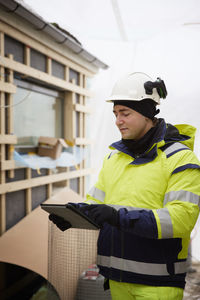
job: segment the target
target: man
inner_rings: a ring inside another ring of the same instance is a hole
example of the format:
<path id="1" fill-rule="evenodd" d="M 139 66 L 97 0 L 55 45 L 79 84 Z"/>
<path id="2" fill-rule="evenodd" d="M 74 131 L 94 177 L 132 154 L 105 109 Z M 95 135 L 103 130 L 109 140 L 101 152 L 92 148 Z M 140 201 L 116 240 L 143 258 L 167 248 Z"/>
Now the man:
<path id="1" fill-rule="evenodd" d="M 143 73 L 137 72 L 124 77 L 117 82 L 108 101 L 113 103 L 113 109 L 116 119 L 116 124 L 120 131 L 122 139 L 111 146 L 112 151 L 106 156 L 96 184 L 87 195 L 87 204 L 76 204 L 78 208 L 84 212 L 101 226 L 98 242 L 98 252 L 97 263 L 101 273 L 109 282 L 112 298 L 116 300 L 163 299 L 178 300 L 182 299 L 186 273 L 186 263 L 190 234 L 195 224 L 199 214 L 200 186 L 200 164 L 193 151 L 195 129 L 189 125 L 180 125 L 174 126 L 165 123 L 164 119 L 158 119 L 154 117 L 159 111 L 156 106 L 160 103 L 160 98 L 165 98 L 167 94 L 164 82 L 159 78 L 154 83 L 149 76 Z M 50 214 L 50 219 L 63 231 L 71 225 Z"/>

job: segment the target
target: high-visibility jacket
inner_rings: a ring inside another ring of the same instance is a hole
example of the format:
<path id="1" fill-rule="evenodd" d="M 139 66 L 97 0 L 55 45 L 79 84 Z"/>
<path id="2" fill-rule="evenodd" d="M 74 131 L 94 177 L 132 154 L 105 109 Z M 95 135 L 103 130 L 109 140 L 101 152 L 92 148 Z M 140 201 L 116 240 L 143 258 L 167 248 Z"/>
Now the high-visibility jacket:
<path id="1" fill-rule="evenodd" d="M 97 261 L 100 272 L 105 278 L 123 282 L 136 283 L 157 286 L 174 286 L 184 288 L 186 271 L 186 262 L 191 232 L 196 222 L 199 212 L 200 188 L 200 163 L 193 151 L 195 127 L 188 125 L 178 125 L 174 126 L 167 124 L 160 118 L 160 129 L 151 146 L 145 153 L 137 157 L 133 157 L 121 140 L 111 145 L 112 152 L 106 156 L 97 182 L 87 195 L 87 202 L 111 205 L 119 211 L 120 227 L 118 228 L 105 223 L 100 231 L 98 242 L 98 252 Z M 173 135 L 173 128 L 179 134 Z"/>

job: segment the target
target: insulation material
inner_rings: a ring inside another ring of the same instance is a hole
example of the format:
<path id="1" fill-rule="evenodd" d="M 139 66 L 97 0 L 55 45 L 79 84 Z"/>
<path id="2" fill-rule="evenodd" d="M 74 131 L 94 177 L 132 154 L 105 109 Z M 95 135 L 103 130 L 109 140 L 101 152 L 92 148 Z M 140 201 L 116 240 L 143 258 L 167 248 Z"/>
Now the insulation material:
<path id="1" fill-rule="evenodd" d="M 62 152 L 59 158 L 57 159 L 53 159 L 49 157 L 43 157 L 39 156 L 36 154 L 21 154 L 15 151 L 14 152 L 14 157 L 15 163 L 17 167 L 25 167 L 25 166 L 36 170 L 41 168 L 54 169 L 57 167 L 68 167 L 80 164 L 82 162 L 86 155 L 86 153 L 84 149 L 79 147 L 73 147 L 73 149 L 71 149 L 73 153 L 67 152 Z"/>
<path id="2" fill-rule="evenodd" d="M 103 300 L 111 299 L 109 292 L 104 292 L 103 287 L 104 277 L 95 273 L 96 278 L 86 276 L 87 280 L 83 279 L 88 271 L 88 268 L 92 265 L 96 263 L 97 247 L 97 242 L 99 231 L 97 230 L 91 230 L 70 228 L 64 232 L 60 231 L 52 222 L 49 222 L 48 227 L 48 280 L 54 287 L 59 295 L 61 300 L 76 300 L 105 299 Z M 64 188 L 62 192 L 49 199 L 48 203 L 60 203 L 74 202 L 76 203 L 83 202 L 83 198 L 74 192 L 67 188 Z"/>
<path id="3" fill-rule="evenodd" d="M 49 248 L 48 259 L 48 279 L 55 288 L 59 295 L 61 300 L 68 299 L 66 300 L 82 299 L 80 300 L 89 299 L 97 299 L 96 297 L 90 298 L 77 298 L 78 296 L 77 292 L 78 284 L 81 275 L 90 265 L 95 263 L 96 261 L 98 230 L 93 230 L 77 229 L 73 228 L 65 231 L 65 232 L 60 231 L 54 224 L 49 222 L 49 243 L 48 250 Z M 87 289 L 87 296 L 92 292 Z M 88 281 L 85 287 L 88 288 Z M 102 292 L 103 290 L 103 280 L 102 282 Z"/>

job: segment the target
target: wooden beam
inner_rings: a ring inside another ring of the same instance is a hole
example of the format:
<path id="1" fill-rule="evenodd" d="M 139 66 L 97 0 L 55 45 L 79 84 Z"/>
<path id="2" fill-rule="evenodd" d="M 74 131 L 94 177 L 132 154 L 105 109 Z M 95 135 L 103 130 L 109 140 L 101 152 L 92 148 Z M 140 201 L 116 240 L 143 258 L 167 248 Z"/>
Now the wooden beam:
<path id="1" fill-rule="evenodd" d="M 24 60 L 25 65 L 30 66 L 30 48 L 27 44 L 25 47 L 25 51 L 24 55 L 25 53 Z"/>
<path id="2" fill-rule="evenodd" d="M 65 66 L 64 75 L 64 80 L 68 82 L 69 82 L 69 67 L 67 66 Z"/>
<path id="3" fill-rule="evenodd" d="M 0 81 L 0 91 L 8 93 L 16 93 L 16 86 L 13 84 L 5 82 Z"/>
<path id="4" fill-rule="evenodd" d="M 4 47 L 5 49 L 4 44 L 4 33 L 2 32 L 0 32 L 0 55 L 3 56 L 4 56 Z M 0 81 L 3 82 L 4 82 L 5 77 L 3 76 L 5 76 L 5 72 L 3 67 L 0 66 Z"/>
<path id="5" fill-rule="evenodd" d="M 75 137 L 75 145 L 86 145 L 91 144 L 94 142 L 90 139 L 86 138 L 81 138 L 77 137 L 76 139 Z"/>
<path id="6" fill-rule="evenodd" d="M 26 191 L 26 215 L 30 213 L 32 210 L 32 193 L 31 188 L 27 188 Z M 29 180 L 31 179 L 31 168 L 26 168 L 26 179 Z"/>
<path id="7" fill-rule="evenodd" d="M 73 143 L 74 143 L 76 129 L 75 114 L 74 108 L 75 102 L 75 94 L 71 92 L 66 92 L 64 98 L 64 138 L 69 141 Z"/>
<path id="8" fill-rule="evenodd" d="M 28 180 L 23 180 L 7 183 L 1 184 L 0 189 L 0 194 L 22 190 L 38 186 L 45 185 L 50 183 L 57 182 L 74 178 L 85 176 L 90 174 L 94 171 L 91 169 L 84 169 L 82 170 L 78 170 L 72 171 L 68 173 L 67 172 L 46 176 L 42 176 L 34 178 L 32 178 Z"/>
<path id="9" fill-rule="evenodd" d="M 49 199 L 52 195 L 53 187 L 52 183 L 49 183 L 47 186 L 47 199 Z M 52 174 L 52 170 L 50 169 L 48 169 L 48 175 L 51 175 Z"/>
<path id="10" fill-rule="evenodd" d="M 2 32 L 0 32 L 0 55 L 4 56 L 4 48 L 5 50 L 4 43 L 4 33 Z"/>
<path id="11" fill-rule="evenodd" d="M 50 76 L 52 73 L 52 59 L 49 57 L 47 57 L 47 72 Z"/>
<path id="12" fill-rule="evenodd" d="M 1 92 L 0 93 L 0 107 L 1 105 L 0 114 L 0 136 L 3 135 L 4 135 L 5 131 L 5 93 Z"/>
<path id="13" fill-rule="evenodd" d="M 6 199 L 5 194 L 1 194 L 3 195 L 0 195 L 0 235 L 2 235 L 6 230 Z"/>
<path id="14" fill-rule="evenodd" d="M 92 111 L 91 107 L 85 105 L 79 104 L 75 104 L 74 106 L 74 110 L 79 112 L 91 114 L 92 112 Z"/>
<path id="15" fill-rule="evenodd" d="M 50 75 L 44 72 L 37 70 L 34 68 L 25 65 L 15 61 L 13 61 L 8 58 L 4 57 L 0 57 L 0 65 L 4 67 L 15 71 L 27 76 L 43 81 L 54 86 L 60 87 L 61 89 L 66 90 L 72 91 L 76 93 L 84 95 L 88 97 L 92 97 L 93 93 L 89 90 L 87 90 L 70 82 L 66 82 L 66 81 L 56 77 Z M 7 92 L 16 92 L 16 87 L 7 83 L 2 84 L 2 89 Z M 1 90 L 1 86 L 0 84 L 0 88 Z"/>
<path id="16" fill-rule="evenodd" d="M 0 195 L 0 235 L 2 235 L 6 230 L 6 196 L 7 195 L 4 194 Z M 0 88 L 0 107 L 1 105 L 0 112 L 0 136 L 5 134 L 5 93 Z M 4 33 L 0 32 L 0 55 L 4 57 Z M 4 144 L 0 144 L 0 162 L 4 161 L 5 159 L 5 146 Z M 3 86 L 5 79 L 5 72 L 4 67 L 0 67 L 0 85 L 2 84 Z M 5 184 L 6 178 L 6 172 L 1 170 L 0 172 L 0 186 L 2 185 L 1 184 Z"/>
<path id="17" fill-rule="evenodd" d="M 15 168 L 15 161 L 13 160 L 3 160 L 5 161 L 1 161 L 1 170 L 4 171 L 2 170 L 6 171 L 4 170 L 10 170 Z"/>
<path id="18" fill-rule="evenodd" d="M 26 45 L 28 45 L 47 56 L 79 72 L 83 73 L 89 77 L 93 77 L 94 76 L 94 72 L 90 71 L 79 64 L 73 61 L 67 57 L 62 54 L 61 54 L 54 50 L 48 45 L 43 44 L 35 39 L 24 33 L 25 27 L 23 28 L 23 32 L 17 29 L 16 28 L 16 24 L 12 24 L 15 26 L 13 26 L 9 24 L 4 20 L 3 22 L 2 17 L 4 16 L 1 16 L 0 25 L 0 30 L 4 33 L 18 40 Z M 37 38 L 39 38 L 39 36 L 37 33 Z M 51 46 L 53 46 L 52 42 L 51 41 Z M 43 43 L 46 41 L 42 41 Z"/>
<path id="19" fill-rule="evenodd" d="M 13 135 L 5 134 L 1 134 L 0 137 L 0 144 L 16 144 L 17 142 L 17 136 Z"/>
<path id="20" fill-rule="evenodd" d="M 7 108 L 7 133 L 10 134 L 14 134 L 14 128 L 13 111 L 13 94 L 9 93 L 8 92 L 7 100 L 8 98 L 7 103 L 8 107 Z M 13 160 L 13 157 L 14 149 L 13 145 L 9 145 L 8 150 L 8 160 Z M 11 84 L 13 84 L 13 71 L 11 70 L 9 70 L 8 82 Z M 9 178 L 14 178 L 14 170 L 9 170 L 8 175 Z M 8 56 L 9 59 L 13 60 L 13 56 L 14 55 L 10 54 Z"/>

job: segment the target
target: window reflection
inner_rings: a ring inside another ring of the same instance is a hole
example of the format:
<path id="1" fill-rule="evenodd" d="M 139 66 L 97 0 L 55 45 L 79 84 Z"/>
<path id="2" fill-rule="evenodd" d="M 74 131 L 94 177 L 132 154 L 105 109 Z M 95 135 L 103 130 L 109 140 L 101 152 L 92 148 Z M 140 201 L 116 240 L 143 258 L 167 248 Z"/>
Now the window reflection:
<path id="1" fill-rule="evenodd" d="M 49 95 L 38 92 L 24 88 L 18 86 L 16 94 L 14 94 L 14 134 L 17 135 L 18 140 L 18 144 L 23 145 L 37 145 L 38 137 L 41 136 L 57 137 L 58 138 L 63 136 L 62 127 L 62 119 L 63 121 L 62 112 L 62 100 L 54 95 Z"/>

